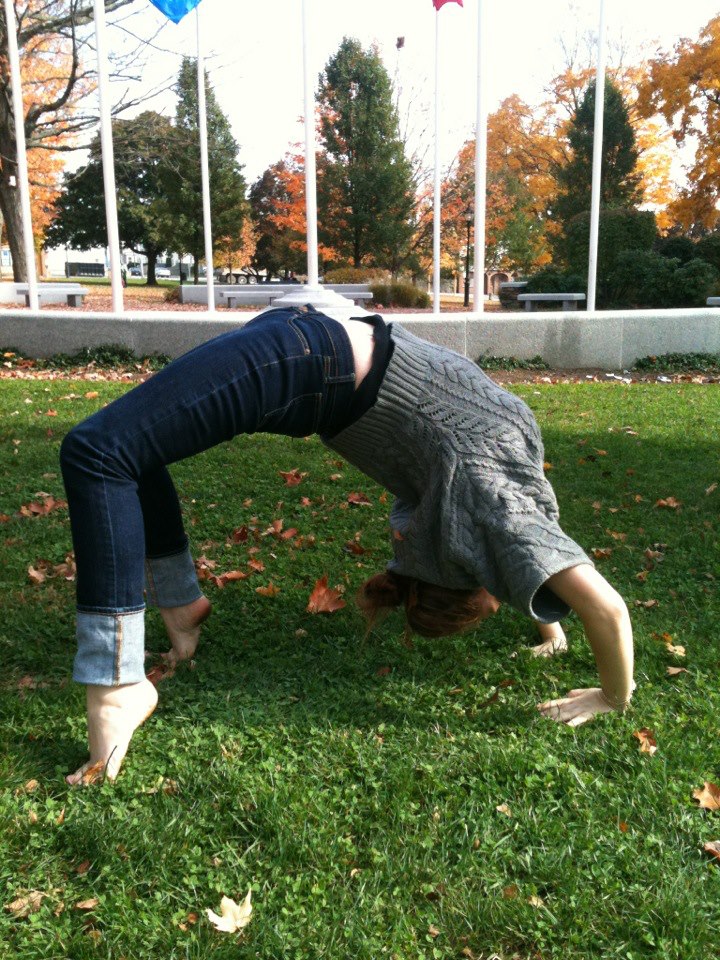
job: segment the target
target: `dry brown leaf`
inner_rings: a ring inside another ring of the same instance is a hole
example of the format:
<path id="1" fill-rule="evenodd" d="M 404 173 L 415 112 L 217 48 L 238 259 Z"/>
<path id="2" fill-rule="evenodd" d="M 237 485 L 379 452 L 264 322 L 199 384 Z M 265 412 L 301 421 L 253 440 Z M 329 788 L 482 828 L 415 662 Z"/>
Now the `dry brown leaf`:
<path id="1" fill-rule="evenodd" d="M 713 783 L 706 781 L 702 789 L 695 790 L 692 794 L 693 798 L 697 799 L 701 808 L 716 811 L 720 810 L 720 787 Z"/>
<path id="2" fill-rule="evenodd" d="M 705 491 L 705 495 L 710 495 L 718 488 L 718 484 L 719 483 L 715 482 L 709 486 Z"/>
<path id="3" fill-rule="evenodd" d="M 528 899 L 527 903 L 536 908 L 544 907 L 544 902 L 542 898 L 536 895 L 531 895 Z"/>
<path id="4" fill-rule="evenodd" d="M 207 909 L 206 914 L 218 931 L 229 933 L 235 933 L 245 927 L 250 921 L 252 912 L 251 897 L 251 891 L 249 891 L 244 901 L 240 905 L 229 897 L 223 896 L 221 902 L 220 915 L 215 914 L 212 910 Z"/>
<path id="5" fill-rule="evenodd" d="M 267 529 L 263 532 L 262 536 L 279 536 L 282 531 L 283 527 L 283 519 L 275 519 Z"/>
<path id="6" fill-rule="evenodd" d="M 505 803 L 496 806 L 496 811 L 503 814 L 511 819 L 513 816 L 510 807 Z"/>
<path id="7" fill-rule="evenodd" d="M 232 541 L 236 543 L 245 543 L 248 539 L 249 533 L 247 525 L 242 525 L 242 526 L 233 530 L 231 537 Z"/>
<path id="8" fill-rule="evenodd" d="M 54 510 L 66 508 L 68 504 L 66 500 L 57 499 L 50 495 L 46 494 L 38 494 L 43 497 L 43 501 L 32 501 L 27 504 L 21 505 L 19 512 L 21 516 L 26 517 L 46 516 Z"/>
<path id="9" fill-rule="evenodd" d="M 231 582 L 248 579 L 250 575 L 247 572 L 239 570 L 234 570 L 215 576 L 211 576 L 209 579 L 217 586 L 222 589 L 226 583 Z"/>
<path id="10" fill-rule="evenodd" d="M 94 909 L 99 903 L 99 898 L 91 898 L 86 900 L 80 901 L 74 905 L 74 909 L 85 911 L 90 911 Z"/>
<path id="11" fill-rule="evenodd" d="M 609 530 L 605 531 L 616 541 L 625 542 L 627 538 L 627 533 L 620 532 Z"/>
<path id="12" fill-rule="evenodd" d="M 370 499 L 363 492 L 351 492 L 347 498 L 347 502 L 352 505 L 359 506 L 371 505 Z"/>
<path id="13" fill-rule="evenodd" d="M 294 468 L 290 471 L 286 472 L 282 471 L 278 471 L 279 475 L 284 478 L 286 485 L 291 487 L 299 485 L 306 476 L 308 475 L 307 472 L 300 472 L 298 468 Z"/>
<path id="14" fill-rule="evenodd" d="M 550 461 L 545 461 L 543 464 L 543 468 L 545 472 L 547 472 L 553 469 L 553 465 Z"/>
<path id="15" fill-rule="evenodd" d="M 605 548 L 596 548 L 592 549 L 592 554 L 595 559 L 605 559 L 610 557 L 613 553 L 613 549 L 609 547 Z"/>
<path id="16" fill-rule="evenodd" d="M 36 585 L 39 585 L 45 582 L 46 578 L 46 574 L 41 570 L 30 565 L 27 571 L 30 582 Z"/>
<path id="17" fill-rule="evenodd" d="M 345 607 L 346 603 L 337 589 L 328 587 L 328 578 L 326 574 L 315 582 L 315 584 L 307 605 L 307 612 L 314 614 L 321 613 L 333 613 Z"/>
<path id="18" fill-rule="evenodd" d="M 516 899 L 520 892 L 519 888 L 516 884 L 512 884 L 505 887 L 502 892 L 503 898 L 508 899 Z"/>
<path id="19" fill-rule="evenodd" d="M 681 645 L 675 645 L 671 643 L 665 643 L 666 649 L 671 655 L 679 657 L 684 657 L 686 653 L 685 647 Z"/>
<path id="20" fill-rule="evenodd" d="M 655 507 L 660 508 L 672 509 L 676 510 L 681 507 L 682 503 L 673 496 L 666 498 L 657 500 L 654 505 Z"/>
<path id="21" fill-rule="evenodd" d="M 267 586 L 263 587 L 257 587 L 255 592 L 262 596 L 273 597 L 280 593 L 280 588 L 274 585 L 271 580 Z"/>
<path id="22" fill-rule="evenodd" d="M 86 399 L 95 399 L 99 396 L 99 392 L 97 391 L 89 391 L 84 394 Z"/>
<path id="23" fill-rule="evenodd" d="M 5 905 L 5 910 L 12 914 L 16 919 L 26 918 L 31 914 L 39 911 L 43 900 L 49 895 L 40 891 L 30 891 L 30 892 Z"/>
<path id="24" fill-rule="evenodd" d="M 355 541 L 347 541 L 343 548 L 344 551 L 353 555 L 363 555 L 368 551 L 358 543 Z"/>
<path id="25" fill-rule="evenodd" d="M 79 864 L 75 869 L 76 874 L 83 875 L 87 873 L 91 866 L 91 862 L 88 858 Z"/>
<path id="26" fill-rule="evenodd" d="M 101 760 L 88 768 L 82 775 L 80 783 L 83 785 L 92 785 L 102 781 L 105 775 L 105 764 L 103 760 Z"/>
<path id="27" fill-rule="evenodd" d="M 439 936 L 441 931 L 434 925 L 430 924 L 428 928 L 428 934 L 434 939 Z"/>
<path id="28" fill-rule="evenodd" d="M 652 755 L 657 751 L 657 745 L 653 731 L 647 728 L 642 728 L 632 734 L 640 742 L 640 752 Z"/>
<path id="29" fill-rule="evenodd" d="M 280 540 L 287 540 L 291 539 L 296 536 L 298 532 L 297 528 L 292 527 L 283 531 L 280 536 Z"/>
<path id="30" fill-rule="evenodd" d="M 256 572 L 264 572 L 265 568 L 265 564 L 260 560 L 252 558 L 247 562 L 250 569 Z"/>
<path id="31" fill-rule="evenodd" d="M 601 510 L 602 504 L 600 501 L 594 501 L 592 504 L 592 508 L 597 511 Z"/>
<path id="32" fill-rule="evenodd" d="M 720 841 L 713 841 L 713 842 L 704 843 L 703 850 L 708 853 L 712 856 L 720 860 Z"/>
<path id="33" fill-rule="evenodd" d="M 668 676 L 676 676 L 682 673 L 690 673 L 686 668 L 669 666 L 665 669 Z"/>
<path id="34" fill-rule="evenodd" d="M 635 607 L 642 607 L 647 609 L 651 609 L 655 608 L 659 606 L 659 601 L 656 599 L 650 599 L 645 601 L 639 600 L 635 600 Z"/>

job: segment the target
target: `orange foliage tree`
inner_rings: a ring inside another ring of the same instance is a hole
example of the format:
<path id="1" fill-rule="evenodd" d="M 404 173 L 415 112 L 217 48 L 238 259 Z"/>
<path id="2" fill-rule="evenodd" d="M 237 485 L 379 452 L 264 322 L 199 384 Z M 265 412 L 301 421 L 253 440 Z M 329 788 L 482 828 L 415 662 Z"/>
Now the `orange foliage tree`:
<path id="1" fill-rule="evenodd" d="M 660 54 L 650 62 L 647 75 L 639 86 L 638 110 L 642 116 L 651 119 L 660 116 L 671 128 L 676 145 L 682 146 L 694 139 L 696 146 L 695 155 L 687 171 L 687 182 L 670 205 L 669 213 L 674 221 L 688 233 L 699 235 L 717 228 L 720 223 L 720 15 L 710 20 L 702 30 L 697 40 L 681 39 L 671 53 Z"/>

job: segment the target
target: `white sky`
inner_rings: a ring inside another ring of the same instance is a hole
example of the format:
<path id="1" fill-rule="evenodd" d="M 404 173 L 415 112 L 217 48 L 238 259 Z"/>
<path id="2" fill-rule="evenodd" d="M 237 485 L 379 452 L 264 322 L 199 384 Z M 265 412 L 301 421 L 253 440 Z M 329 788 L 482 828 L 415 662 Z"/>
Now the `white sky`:
<path id="1" fill-rule="evenodd" d="M 311 28 L 311 57 L 315 77 L 346 35 L 358 38 L 365 46 L 377 42 L 387 69 L 403 91 L 402 110 L 416 141 L 431 145 L 436 17 L 441 22 L 442 110 L 441 154 L 443 166 L 451 161 L 466 138 L 473 135 L 476 95 L 477 0 L 465 0 L 464 9 L 451 1 L 437 15 L 430 0 L 306 0 Z M 202 0 L 199 6 L 210 77 L 220 104 L 231 122 L 249 184 L 270 164 L 281 158 L 290 144 L 304 138 L 298 119 L 303 111 L 301 0 Z M 532 104 L 541 100 L 543 88 L 564 64 L 561 42 L 571 47 L 578 38 L 597 35 L 600 0 L 486 0 L 488 36 L 488 109 L 515 92 Z M 637 49 L 670 49 L 680 37 L 697 38 L 701 28 L 720 11 L 720 0 L 685 0 L 684 4 L 657 0 L 605 0 L 610 54 L 622 44 L 629 62 Z M 168 21 L 142 79 L 150 86 L 177 73 L 182 53 L 196 54 L 194 11 L 177 26 Z M 149 38 L 165 19 L 148 1 L 147 11 L 132 21 L 133 31 Z M 174 98 L 167 95 L 148 105 L 169 114 L 173 111 Z M 396 39 L 405 37 L 404 48 L 396 51 Z"/>

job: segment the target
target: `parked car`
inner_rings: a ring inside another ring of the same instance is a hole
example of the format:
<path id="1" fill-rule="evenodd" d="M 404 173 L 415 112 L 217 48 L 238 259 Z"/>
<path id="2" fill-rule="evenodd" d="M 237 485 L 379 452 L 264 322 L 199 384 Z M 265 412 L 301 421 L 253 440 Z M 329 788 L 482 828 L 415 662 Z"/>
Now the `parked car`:
<path id="1" fill-rule="evenodd" d="M 156 266 L 155 271 L 156 278 L 170 278 L 171 274 L 170 268 L 163 266 Z"/>

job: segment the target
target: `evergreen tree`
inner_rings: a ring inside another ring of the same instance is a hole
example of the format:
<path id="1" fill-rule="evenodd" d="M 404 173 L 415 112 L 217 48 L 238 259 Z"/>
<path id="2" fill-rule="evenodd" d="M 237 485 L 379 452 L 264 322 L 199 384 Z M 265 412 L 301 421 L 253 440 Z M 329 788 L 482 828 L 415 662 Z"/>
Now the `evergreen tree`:
<path id="1" fill-rule="evenodd" d="M 397 112 L 393 104 L 391 80 L 376 49 L 365 51 L 357 40 L 344 38 L 336 54 L 330 59 L 321 75 L 318 96 L 321 144 L 324 150 L 318 165 L 318 184 L 320 240 L 358 268 L 362 263 L 387 267 L 395 274 L 408 253 L 414 229 L 413 219 L 415 203 L 412 171 L 400 136 Z"/>
<path id="2" fill-rule="evenodd" d="M 168 222 L 163 187 L 168 171 L 165 165 L 166 146 L 173 129 L 167 119 L 152 111 L 147 111 L 132 120 L 116 120 L 113 125 L 113 132 L 119 232 L 122 245 L 148 257 L 147 284 L 156 284 L 155 268 L 158 257 L 167 245 Z M 65 175 L 61 193 L 55 204 L 55 217 L 46 234 L 46 246 L 68 245 L 80 249 L 108 245 L 103 174 L 99 135 L 90 145 L 88 163 L 76 173 Z"/>
<path id="3" fill-rule="evenodd" d="M 174 248 L 179 253 L 190 253 L 194 259 L 194 280 L 198 283 L 198 261 L 204 257 L 204 239 L 197 94 L 197 62 L 189 58 L 183 58 L 175 90 L 178 98 L 173 135 L 168 144 L 168 161 L 173 171 L 165 186 L 168 202 L 168 212 L 173 222 Z M 246 184 L 238 158 L 239 147 L 231 132 L 229 122 L 219 106 L 212 88 L 206 76 L 206 92 L 209 170 L 213 236 L 229 243 L 234 236 L 241 247 L 243 221 L 247 213 Z"/>
<path id="4" fill-rule="evenodd" d="M 634 133 L 622 95 L 616 86 L 609 79 L 605 85 L 600 206 L 604 209 L 635 210 L 642 200 L 639 175 L 636 171 L 638 156 Z M 571 157 L 568 163 L 557 170 L 556 175 L 559 191 L 552 208 L 552 216 L 563 228 L 575 216 L 590 210 L 591 196 L 596 88 L 592 80 L 572 119 L 568 133 Z"/>

